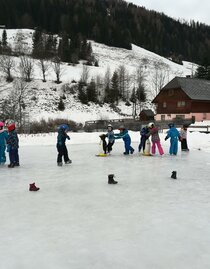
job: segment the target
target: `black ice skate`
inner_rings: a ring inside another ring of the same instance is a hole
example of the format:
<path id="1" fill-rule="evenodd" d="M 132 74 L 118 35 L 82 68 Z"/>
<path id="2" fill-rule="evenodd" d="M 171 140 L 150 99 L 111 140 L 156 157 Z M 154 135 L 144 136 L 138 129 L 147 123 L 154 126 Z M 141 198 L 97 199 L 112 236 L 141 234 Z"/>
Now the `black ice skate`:
<path id="1" fill-rule="evenodd" d="M 57 164 L 58 166 L 62 166 L 63 165 L 62 162 L 58 162 Z"/>
<path id="2" fill-rule="evenodd" d="M 176 171 L 172 171 L 171 179 L 172 178 L 173 179 L 177 179 L 177 172 Z"/>
<path id="3" fill-rule="evenodd" d="M 118 182 L 114 180 L 114 176 L 115 178 L 114 174 L 110 174 L 109 176 L 108 174 L 108 184 L 117 184 Z"/>
<path id="4" fill-rule="evenodd" d="M 72 162 L 70 159 L 69 160 L 64 163 L 66 164 L 71 164 Z"/>

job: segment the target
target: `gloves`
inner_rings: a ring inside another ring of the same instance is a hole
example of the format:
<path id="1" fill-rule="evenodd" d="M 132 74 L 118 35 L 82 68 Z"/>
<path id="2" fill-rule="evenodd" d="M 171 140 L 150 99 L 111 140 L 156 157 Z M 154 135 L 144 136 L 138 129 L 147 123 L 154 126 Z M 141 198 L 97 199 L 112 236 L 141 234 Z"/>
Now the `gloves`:
<path id="1" fill-rule="evenodd" d="M 166 136 L 165 139 L 165 141 L 169 138 Z"/>
<path id="2" fill-rule="evenodd" d="M 67 139 L 70 140 L 70 138 L 67 134 Z"/>

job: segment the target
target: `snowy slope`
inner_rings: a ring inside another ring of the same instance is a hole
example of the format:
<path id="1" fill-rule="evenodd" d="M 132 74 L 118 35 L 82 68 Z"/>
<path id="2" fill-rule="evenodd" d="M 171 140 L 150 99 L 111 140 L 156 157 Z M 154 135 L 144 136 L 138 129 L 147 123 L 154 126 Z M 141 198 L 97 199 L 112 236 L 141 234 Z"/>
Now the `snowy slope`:
<path id="1" fill-rule="evenodd" d="M 47 73 L 47 82 L 45 83 L 41 82 L 42 77 L 40 71 L 37 66 L 37 61 L 34 61 L 35 64 L 33 77 L 34 77 L 33 81 L 28 84 L 28 91 L 26 103 L 28 103 L 26 110 L 30 113 L 31 120 L 52 117 L 62 117 L 84 123 L 85 120 L 93 120 L 105 118 L 108 119 L 122 117 L 118 113 L 114 112 L 110 107 L 106 105 L 102 107 L 92 104 L 89 106 L 81 105 L 81 104 L 76 97 L 76 94 L 65 93 L 65 88 L 68 86 L 72 86 L 71 82 L 74 80 L 78 82 L 82 74 L 83 64 L 81 63 L 75 66 L 64 64 L 62 66 L 63 71 L 61 77 L 62 83 L 58 85 L 54 83 L 55 75 L 52 69 Z M 182 76 L 189 75 L 195 71 L 195 67 L 192 63 L 184 62 L 183 66 L 174 63 L 160 56 L 132 44 L 132 50 L 125 50 L 125 49 L 109 47 L 92 41 L 93 54 L 99 62 L 99 67 L 89 67 L 89 81 L 92 77 L 95 78 L 99 75 L 104 76 L 108 66 L 113 73 L 121 64 L 125 66 L 130 75 L 134 76 L 135 71 L 138 66 L 141 65 L 146 79 L 146 87 L 148 98 L 151 100 L 154 96 L 152 81 L 158 67 L 159 71 L 164 68 L 165 76 L 165 84 L 175 76 Z M 26 50 L 31 51 L 32 45 L 32 38 L 33 30 L 25 29 L 20 30 L 7 30 L 8 42 L 14 49 L 16 45 L 17 33 L 22 36 L 22 42 Z M 13 87 L 13 83 L 7 84 L 2 76 L 0 82 L 0 93 L 2 98 L 6 98 L 10 91 Z M 58 102 L 60 98 L 63 94 L 66 94 L 65 107 L 65 111 L 61 112 L 57 110 Z M 120 103 L 119 107 L 122 113 L 131 116 L 132 112 L 132 107 L 126 107 L 124 103 Z M 18 67 L 19 63 L 19 59 L 15 57 L 16 67 L 15 76 L 20 76 Z M 133 83 L 130 87 L 130 93 L 135 85 Z M 3 29 L 0 29 L 0 37 L 2 34 Z M 32 101 L 36 98 L 36 102 Z"/>

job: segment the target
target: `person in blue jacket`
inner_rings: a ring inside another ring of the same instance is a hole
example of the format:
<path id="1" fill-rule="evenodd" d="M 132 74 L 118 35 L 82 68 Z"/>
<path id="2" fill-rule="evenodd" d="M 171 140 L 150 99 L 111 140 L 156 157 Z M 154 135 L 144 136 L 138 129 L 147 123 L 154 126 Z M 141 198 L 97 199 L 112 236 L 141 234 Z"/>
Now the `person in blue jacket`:
<path id="1" fill-rule="evenodd" d="M 115 141 L 113 127 L 110 123 L 107 127 L 107 132 L 106 136 L 108 139 L 107 150 L 109 154 L 112 150 L 112 147 Z"/>
<path id="2" fill-rule="evenodd" d="M 19 155 L 18 151 L 19 147 L 19 139 L 16 131 L 16 127 L 15 123 L 11 123 L 6 127 L 8 128 L 8 132 L 9 134 L 7 140 L 7 150 L 9 153 L 10 165 L 9 163 L 8 168 L 14 168 L 16 166 L 20 166 L 19 161 Z"/>
<path id="3" fill-rule="evenodd" d="M 169 151 L 170 155 L 177 155 L 178 147 L 178 141 L 180 137 L 179 131 L 175 128 L 174 123 L 170 123 L 169 125 L 168 123 L 169 129 L 167 132 L 167 136 L 165 138 L 165 142 L 169 137 L 170 139 L 170 147 Z"/>
<path id="4" fill-rule="evenodd" d="M 115 134 L 114 137 L 116 139 L 120 139 L 122 138 L 124 142 L 125 150 L 124 155 L 133 154 L 134 150 L 131 146 L 131 139 L 129 133 L 128 135 L 128 131 L 124 126 L 120 126 L 118 129 L 120 130 L 120 133 L 119 134 Z"/>
<path id="5" fill-rule="evenodd" d="M 70 164 L 72 161 L 69 159 L 68 152 L 65 142 L 66 142 L 66 139 L 70 140 L 70 138 L 67 134 L 68 130 L 69 130 L 69 126 L 67 124 L 63 124 L 58 127 L 57 143 L 57 149 L 58 153 L 57 160 L 57 164 L 58 166 L 62 166 L 62 157 L 64 158 L 64 162 L 67 164 Z"/>
<path id="6" fill-rule="evenodd" d="M 139 146 L 138 147 L 139 152 L 141 152 L 141 149 L 143 149 L 143 153 L 145 149 L 145 145 L 147 138 L 148 140 L 150 133 L 149 135 L 149 130 L 148 126 L 146 126 L 142 128 L 140 132 L 141 137 Z"/>
<path id="7" fill-rule="evenodd" d="M 5 155 L 6 147 L 6 141 L 8 137 L 8 134 L 6 130 L 4 130 L 4 122 L 0 122 L 0 165 L 4 165 L 6 161 L 6 153 Z"/>

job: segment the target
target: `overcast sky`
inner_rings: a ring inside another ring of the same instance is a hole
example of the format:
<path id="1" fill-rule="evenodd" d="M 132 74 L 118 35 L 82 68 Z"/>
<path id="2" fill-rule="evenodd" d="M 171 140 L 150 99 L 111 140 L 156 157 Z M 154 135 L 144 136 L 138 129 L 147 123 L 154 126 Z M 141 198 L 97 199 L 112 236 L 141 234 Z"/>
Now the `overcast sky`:
<path id="1" fill-rule="evenodd" d="M 147 9 L 153 10 L 164 13 L 170 17 L 178 19 L 183 18 L 189 21 L 191 19 L 210 25 L 210 0 L 126 0 L 127 2 L 131 2 L 135 4 L 140 6 L 144 6 Z"/>

